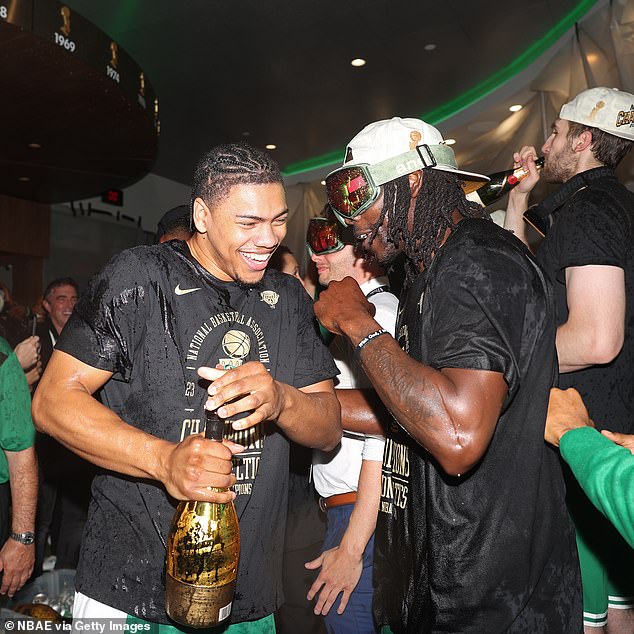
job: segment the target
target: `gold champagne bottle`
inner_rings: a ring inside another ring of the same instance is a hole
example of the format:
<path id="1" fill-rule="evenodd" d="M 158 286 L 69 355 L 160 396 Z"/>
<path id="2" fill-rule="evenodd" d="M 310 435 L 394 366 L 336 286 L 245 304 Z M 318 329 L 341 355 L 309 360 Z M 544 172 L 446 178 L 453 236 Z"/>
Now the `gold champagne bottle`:
<path id="1" fill-rule="evenodd" d="M 235 589 L 240 546 L 240 536 L 238 520 L 233 502 L 224 504 L 196 501 L 181 501 L 176 510 L 168 538 L 166 568 L 166 611 L 169 617 L 180 624 L 196 628 L 206 628 L 215 626 L 229 617 Z M 214 412 L 206 411 L 206 423 L 205 438 L 221 442 L 223 437 L 225 422 Z"/>
<path id="2" fill-rule="evenodd" d="M 489 175 L 490 180 L 471 192 L 468 197 L 469 199 L 479 203 L 485 207 L 490 205 L 498 200 L 516 186 L 521 180 L 527 176 L 529 172 L 521 167 L 507 170 Z M 544 157 L 539 157 L 535 162 L 538 169 L 544 166 Z"/>

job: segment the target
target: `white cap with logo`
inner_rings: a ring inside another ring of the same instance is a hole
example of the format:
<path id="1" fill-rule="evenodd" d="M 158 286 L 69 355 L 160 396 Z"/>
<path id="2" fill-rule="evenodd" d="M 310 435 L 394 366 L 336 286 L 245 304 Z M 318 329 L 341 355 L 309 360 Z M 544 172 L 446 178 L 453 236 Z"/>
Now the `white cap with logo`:
<path id="1" fill-rule="evenodd" d="M 386 176 L 394 174 L 390 180 L 426 167 L 455 174 L 467 181 L 485 182 L 489 180 L 487 176 L 458 169 L 453 150 L 446 145 L 440 132 L 434 127 L 418 119 L 396 117 L 369 124 L 350 141 L 346 149 L 344 165 L 356 165 L 365 164 L 373 166 L 384 162 L 386 166 Z M 394 159 L 403 159 L 395 162 Z M 382 181 L 387 182 L 383 176 Z"/>
<path id="2" fill-rule="evenodd" d="M 596 87 L 581 92 L 572 100 L 562 106 L 559 118 L 593 127 L 618 137 L 634 141 L 634 95 L 614 88 Z"/>

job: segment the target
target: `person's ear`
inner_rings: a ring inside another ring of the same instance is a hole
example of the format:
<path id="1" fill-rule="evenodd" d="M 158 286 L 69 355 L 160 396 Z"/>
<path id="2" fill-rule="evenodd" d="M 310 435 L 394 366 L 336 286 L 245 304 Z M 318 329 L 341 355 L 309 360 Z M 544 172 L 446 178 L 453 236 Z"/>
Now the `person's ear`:
<path id="1" fill-rule="evenodd" d="M 593 141 L 592 134 L 590 131 L 586 130 L 574 138 L 572 146 L 575 152 L 581 152 L 585 150 L 591 146 Z"/>
<path id="2" fill-rule="evenodd" d="M 410 173 L 408 177 L 409 181 L 410 193 L 412 199 L 415 199 L 418 195 L 422 186 L 424 175 L 422 170 L 417 170 L 417 171 Z"/>
<path id="3" fill-rule="evenodd" d="M 193 221 L 196 230 L 201 233 L 206 233 L 210 215 L 210 211 L 205 202 L 198 196 L 193 203 Z"/>

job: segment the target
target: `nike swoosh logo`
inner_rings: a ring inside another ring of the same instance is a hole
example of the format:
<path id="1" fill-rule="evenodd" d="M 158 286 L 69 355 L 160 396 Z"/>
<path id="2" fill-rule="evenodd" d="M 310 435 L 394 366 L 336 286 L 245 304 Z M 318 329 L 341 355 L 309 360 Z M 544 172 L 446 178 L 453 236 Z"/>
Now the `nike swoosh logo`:
<path id="1" fill-rule="evenodd" d="M 180 288 L 180 284 L 178 284 L 175 288 L 174 290 L 176 295 L 181 296 L 181 295 L 185 295 L 196 291 L 201 290 L 201 288 L 197 288 L 183 289 Z"/>

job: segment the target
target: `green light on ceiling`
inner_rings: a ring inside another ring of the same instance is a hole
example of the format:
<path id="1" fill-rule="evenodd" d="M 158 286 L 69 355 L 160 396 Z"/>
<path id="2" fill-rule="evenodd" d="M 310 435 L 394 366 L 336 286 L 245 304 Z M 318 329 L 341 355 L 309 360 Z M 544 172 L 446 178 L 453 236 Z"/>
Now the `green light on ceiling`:
<path id="1" fill-rule="evenodd" d="M 443 121 L 455 115 L 491 93 L 531 64 L 561 37 L 584 15 L 585 15 L 598 0 L 582 0 L 573 9 L 556 24 L 513 61 L 480 83 L 444 104 L 424 114 L 420 118 L 433 125 L 437 125 Z M 288 165 L 283 171 L 284 176 L 290 176 L 305 172 L 330 166 L 340 162 L 344 154 L 344 148 Z"/>

